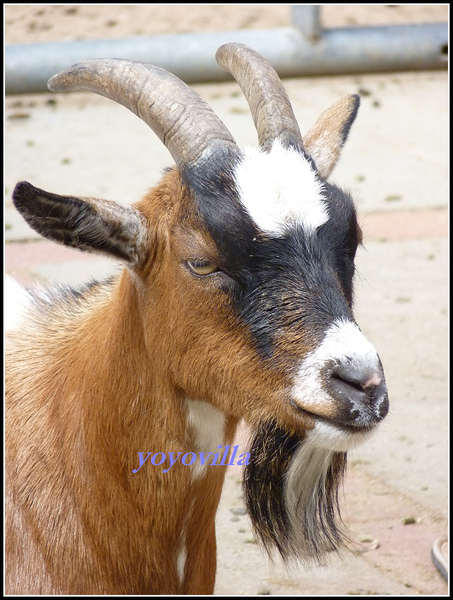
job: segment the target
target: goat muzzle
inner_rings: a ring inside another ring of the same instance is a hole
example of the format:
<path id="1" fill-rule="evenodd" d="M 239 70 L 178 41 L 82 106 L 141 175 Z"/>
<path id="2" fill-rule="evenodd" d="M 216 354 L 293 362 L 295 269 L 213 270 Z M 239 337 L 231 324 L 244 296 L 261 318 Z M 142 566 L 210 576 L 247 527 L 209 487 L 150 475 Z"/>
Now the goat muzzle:
<path id="1" fill-rule="evenodd" d="M 387 415 L 389 408 L 389 401 L 386 383 L 382 369 L 378 371 L 372 371 L 354 368 L 340 364 L 331 371 L 326 383 L 326 387 L 330 393 L 338 401 L 338 409 L 335 416 L 335 422 L 341 426 L 355 430 L 369 429 L 378 423 Z"/>

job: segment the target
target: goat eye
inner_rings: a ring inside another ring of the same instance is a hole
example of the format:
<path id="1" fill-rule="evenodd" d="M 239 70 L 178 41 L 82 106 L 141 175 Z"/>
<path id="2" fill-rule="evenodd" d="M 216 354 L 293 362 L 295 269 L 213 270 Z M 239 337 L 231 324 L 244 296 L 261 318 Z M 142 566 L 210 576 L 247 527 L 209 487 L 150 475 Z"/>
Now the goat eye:
<path id="1" fill-rule="evenodd" d="M 214 273 L 219 270 L 216 264 L 208 260 L 198 259 L 200 260 L 187 261 L 187 265 L 191 272 L 199 276 L 206 276 Z"/>

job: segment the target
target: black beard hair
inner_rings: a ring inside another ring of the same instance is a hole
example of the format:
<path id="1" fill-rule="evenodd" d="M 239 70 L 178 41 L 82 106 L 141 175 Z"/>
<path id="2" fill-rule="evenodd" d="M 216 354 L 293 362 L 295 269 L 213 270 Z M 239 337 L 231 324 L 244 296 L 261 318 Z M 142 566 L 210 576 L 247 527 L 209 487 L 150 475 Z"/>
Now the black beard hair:
<path id="1" fill-rule="evenodd" d="M 339 486 L 342 482 L 347 460 L 346 453 L 314 447 L 296 434 L 287 432 L 274 422 L 265 422 L 257 430 L 252 440 L 250 450 L 250 460 L 244 471 L 243 485 L 246 507 L 255 532 L 271 559 L 272 551 L 276 548 L 285 562 L 295 560 L 305 563 L 325 564 L 327 553 L 343 549 L 348 543 L 340 516 L 338 497 Z"/>

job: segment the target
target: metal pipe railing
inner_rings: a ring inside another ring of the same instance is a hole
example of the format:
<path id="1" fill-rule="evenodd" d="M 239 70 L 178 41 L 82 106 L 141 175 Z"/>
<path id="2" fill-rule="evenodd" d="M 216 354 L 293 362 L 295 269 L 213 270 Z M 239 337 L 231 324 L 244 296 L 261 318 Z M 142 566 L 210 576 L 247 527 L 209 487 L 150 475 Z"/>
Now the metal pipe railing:
<path id="1" fill-rule="evenodd" d="M 46 92 L 48 79 L 56 73 L 77 62 L 94 58 L 115 57 L 152 63 L 168 70 L 189 83 L 227 80 L 230 76 L 215 62 L 215 52 L 222 43 L 235 41 L 247 44 L 268 58 L 281 77 L 292 77 L 352 73 L 439 69 L 447 68 L 448 36 L 448 25 L 444 23 L 392 26 L 321 29 L 318 4 L 292 6 L 292 27 L 266 30 L 244 30 L 224 32 L 150 36 L 142 36 L 113 40 L 90 40 L 67 42 L 11 45 L 5 47 L 5 90 L 7 94 Z"/>

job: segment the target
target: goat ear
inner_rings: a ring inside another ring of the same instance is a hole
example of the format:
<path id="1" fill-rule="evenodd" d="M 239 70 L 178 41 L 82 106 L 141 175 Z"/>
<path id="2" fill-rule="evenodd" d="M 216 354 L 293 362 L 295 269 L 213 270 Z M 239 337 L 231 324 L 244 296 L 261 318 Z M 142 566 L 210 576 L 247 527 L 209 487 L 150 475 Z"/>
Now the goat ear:
<path id="1" fill-rule="evenodd" d="M 315 162 L 319 175 L 325 179 L 329 176 L 339 159 L 340 153 L 349 133 L 350 128 L 356 117 L 360 102 L 360 97 L 357 95 L 348 95 L 337 102 L 323 113 L 316 122 L 303 139 L 304 146 Z"/>
<path id="2" fill-rule="evenodd" d="M 17 209 L 32 228 L 45 237 L 59 243 L 86 251 L 105 253 L 125 261 L 130 266 L 140 263 L 144 255 L 144 243 L 147 236 L 143 218 L 138 210 L 128 206 L 123 206 L 111 201 L 92 198 L 83 198 L 57 195 L 37 188 L 26 182 L 19 182 L 13 191 L 13 201 Z"/>

